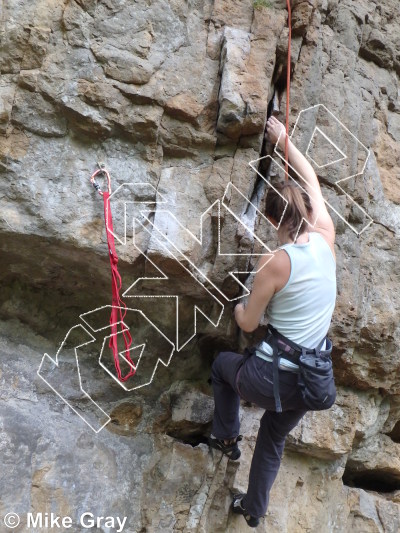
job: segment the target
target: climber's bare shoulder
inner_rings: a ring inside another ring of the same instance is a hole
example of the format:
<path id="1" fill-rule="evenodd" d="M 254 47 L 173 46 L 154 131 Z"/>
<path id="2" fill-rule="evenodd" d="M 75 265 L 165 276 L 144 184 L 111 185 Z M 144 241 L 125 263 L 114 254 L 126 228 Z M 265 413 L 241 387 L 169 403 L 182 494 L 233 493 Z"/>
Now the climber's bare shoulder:
<path id="1" fill-rule="evenodd" d="M 258 263 L 258 274 L 264 285 L 264 283 L 269 286 L 272 294 L 282 289 L 286 284 L 290 277 L 291 265 L 289 256 L 282 248 L 281 250 L 277 250 L 261 258 Z"/>
<path id="2" fill-rule="evenodd" d="M 335 248 L 335 237 L 336 239 L 335 228 L 333 222 L 329 214 L 323 221 L 323 223 L 318 223 L 318 219 L 312 231 L 319 233 L 324 239 L 329 246 L 333 255 L 333 256 L 336 261 Z"/>
<path id="3" fill-rule="evenodd" d="M 313 213 L 317 213 L 313 225 L 309 229 L 309 231 L 317 232 L 322 236 L 329 246 L 332 252 L 334 259 L 335 257 L 335 250 L 334 245 L 336 236 L 334 223 L 329 213 L 318 184 L 318 194 L 314 192 L 314 198 L 312 199 Z"/>

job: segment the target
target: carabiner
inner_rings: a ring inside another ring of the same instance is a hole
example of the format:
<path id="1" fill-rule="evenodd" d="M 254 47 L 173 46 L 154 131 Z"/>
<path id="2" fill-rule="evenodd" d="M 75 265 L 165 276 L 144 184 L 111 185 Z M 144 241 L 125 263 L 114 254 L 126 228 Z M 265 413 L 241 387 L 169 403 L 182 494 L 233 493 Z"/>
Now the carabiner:
<path id="1" fill-rule="evenodd" d="M 100 174 L 102 174 L 106 176 L 107 177 L 108 193 L 111 194 L 111 181 L 109 172 L 105 169 L 105 165 L 102 163 L 98 163 L 99 169 L 97 170 L 91 175 L 90 180 L 95 190 L 99 192 L 99 194 L 103 196 L 103 192 L 100 187 L 100 185 L 96 182 L 95 177 Z"/>

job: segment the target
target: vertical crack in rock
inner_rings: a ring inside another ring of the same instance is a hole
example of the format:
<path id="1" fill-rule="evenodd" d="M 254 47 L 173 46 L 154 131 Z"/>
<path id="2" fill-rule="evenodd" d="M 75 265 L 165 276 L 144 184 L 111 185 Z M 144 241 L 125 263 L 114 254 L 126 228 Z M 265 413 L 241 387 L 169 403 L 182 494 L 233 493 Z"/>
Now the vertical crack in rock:
<path id="1" fill-rule="evenodd" d="M 273 155 L 274 146 L 268 141 L 265 129 L 264 132 L 261 149 L 259 156 L 260 160 L 258 166 L 258 171 L 261 175 L 257 175 L 255 180 L 253 189 L 250 196 L 250 202 L 245 210 L 244 217 L 247 223 L 252 222 L 251 226 L 254 228 L 256 221 L 256 214 L 255 207 L 259 208 L 262 199 L 266 190 L 266 185 L 261 176 L 268 181 L 270 172 L 271 162 L 270 158 L 265 157 Z M 274 71 L 272 77 L 273 91 L 272 96 L 268 103 L 266 120 L 273 115 L 279 115 L 280 111 L 282 96 L 286 92 L 287 64 L 279 62 L 278 49 L 276 50 L 276 59 Z M 291 77 L 294 70 L 294 65 L 291 65 Z M 254 251 L 254 242 L 251 250 Z"/>
<path id="2" fill-rule="evenodd" d="M 259 156 L 260 160 L 258 166 L 258 171 L 261 175 L 257 174 L 254 183 L 253 189 L 250 195 L 250 201 L 248 204 L 243 216 L 246 225 L 254 230 L 257 219 L 257 214 L 256 209 L 260 208 L 261 201 L 265 194 L 267 185 L 266 185 L 265 180 L 269 181 L 269 176 L 271 160 L 265 156 L 271 156 L 273 152 L 273 145 L 269 142 L 265 130 L 263 138 L 261 150 Z M 278 96 L 278 89 L 275 85 L 273 95 L 268 104 L 267 119 L 274 114 L 279 113 L 279 104 L 277 104 Z M 255 243 L 253 240 L 252 249 L 253 253 Z"/>
<path id="3" fill-rule="evenodd" d="M 210 524 L 210 516 L 216 495 L 220 493 L 225 478 L 228 461 L 227 457 L 222 455 L 219 459 L 214 459 L 214 466 L 212 474 L 207 480 L 208 484 L 207 499 L 202 510 L 198 524 L 198 528 L 197 531 L 202 532 L 211 531 L 209 530 L 217 531 L 214 524 Z M 218 506 L 221 514 L 220 516 L 220 520 L 227 520 L 226 511 Z"/>

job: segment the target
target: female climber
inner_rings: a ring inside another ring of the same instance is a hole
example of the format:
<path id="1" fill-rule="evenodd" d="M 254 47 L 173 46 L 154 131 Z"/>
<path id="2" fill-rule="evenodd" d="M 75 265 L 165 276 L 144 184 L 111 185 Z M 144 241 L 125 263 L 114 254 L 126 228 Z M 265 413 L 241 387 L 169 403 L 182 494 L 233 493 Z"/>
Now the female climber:
<path id="1" fill-rule="evenodd" d="M 273 258 L 263 257 L 259 262 L 252 290 L 246 306 L 239 304 L 235 306 L 235 318 L 238 325 L 246 333 L 256 329 L 265 310 L 269 324 L 288 340 L 310 349 L 321 345 L 326 337 L 335 305 L 336 295 L 335 229 L 323 199 L 318 179 L 311 165 L 298 149 L 288 139 L 288 160 L 301 179 L 302 190 L 296 183 L 289 181 L 269 189 L 266 199 L 265 215 L 278 228 L 277 235 L 281 246 L 273 253 Z M 246 356 L 231 352 L 221 352 L 213 362 L 211 375 L 215 404 L 212 432 L 209 438 L 209 445 L 221 451 L 234 461 L 240 457 L 238 442 L 242 437 L 239 433 L 239 407 L 240 397 L 266 410 L 261 419 L 249 475 L 247 493 L 233 495 L 232 508 L 235 513 L 242 514 L 250 527 L 256 527 L 267 510 L 270 490 L 278 472 L 287 434 L 294 428 L 309 409 L 305 403 L 298 384 L 298 365 L 284 352 L 281 356 L 279 368 L 279 393 L 281 409 L 277 411 L 274 387 L 273 350 L 266 337 L 255 349 L 248 351 Z M 274 116 L 267 120 L 267 136 L 284 151 L 286 134 L 284 126 Z"/>

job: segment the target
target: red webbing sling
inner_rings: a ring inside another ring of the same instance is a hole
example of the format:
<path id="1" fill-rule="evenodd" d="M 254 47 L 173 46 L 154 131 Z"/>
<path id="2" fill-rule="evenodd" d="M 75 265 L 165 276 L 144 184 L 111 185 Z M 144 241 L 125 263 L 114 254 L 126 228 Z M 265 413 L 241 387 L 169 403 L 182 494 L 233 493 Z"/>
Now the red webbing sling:
<path id="1" fill-rule="evenodd" d="M 125 376 L 122 376 L 119 362 L 118 341 L 118 322 L 123 322 L 126 314 L 126 305 L 121 299 L 119 293 L 122 287 L 122 280 L 117 268 L 118 258 L 115 247 L 111 207 L 109 199 L 111 192 L 111 184 L 110 175 L 101 165 L 100 169 L 94 172 L 90 179 L 94 187 L 103 198 L 105 224 L 111 269 L 112 303 L 112 307 L 110 319 L 111 333 L 109 346 L 112 350 L 114 358 L 115 366 L 119 380 L 123 382 L 135 374 L 136 370 L 133 362 L 130 357 L 130 347 L 132 343 L 132 338 L 128 330 L 122 330 L 122 334 L 125 346 L 124 358 L 133 366 Z M 108 191 L 103 193 L 95 180 L 96 175 L 101 174 L 105 174 L 108 182 Z"/>

